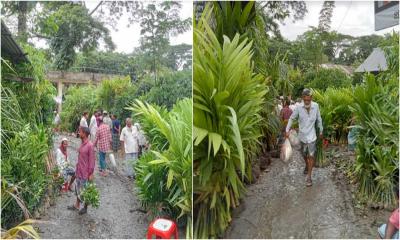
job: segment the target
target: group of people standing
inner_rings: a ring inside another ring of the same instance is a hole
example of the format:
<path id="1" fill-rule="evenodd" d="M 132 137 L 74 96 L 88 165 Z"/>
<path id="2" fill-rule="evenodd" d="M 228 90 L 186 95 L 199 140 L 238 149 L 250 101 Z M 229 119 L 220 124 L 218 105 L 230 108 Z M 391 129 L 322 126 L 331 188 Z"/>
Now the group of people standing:
<path id="1" fill-rule="evenodd" d="M 132 119 L 128 117 L 125 121 L 126 125 L 121 131 L 121 124 L 116 115 L 112 114 L 110 118 L 107 111 L 95 111 L 92 115 L 88 125 L 88 112 L 83 113 L 79 123 L 78 134 L 81 140 L 81 144 L 78 150 L 78 158 L 75 170 L 70 163 L 67 152 L 68 142 L 68 138 L 63 138 L 56 154 L 57 164 L 61 174 L 64 178 L 64 189 L 72 191 L 71 185 L 75 182 L 75 193 L 77 197 L 76 203 L 72 206 L 67 207 L 71 210 L 78 210 L 80 215 L 87 212 L 87 205 L 80 206 L 81 201 L 80 196 L 81 191 L 86 184 L 93 179 L 96 159 L 96 151 L 99 164 L 99 171 L 101 176 L 107 177 L 107 171 L 106 156 L 109 155 L 109 158 L 114 158 L 114 153 L 118 153 L 120 146 L 125 154 L 124 168 L 126 177 L 133 179 L 135 178 L 134 165 L 139 156 L 143 150 L 149 147 L 145 136 L 138 123 L 132 124 Z"/>

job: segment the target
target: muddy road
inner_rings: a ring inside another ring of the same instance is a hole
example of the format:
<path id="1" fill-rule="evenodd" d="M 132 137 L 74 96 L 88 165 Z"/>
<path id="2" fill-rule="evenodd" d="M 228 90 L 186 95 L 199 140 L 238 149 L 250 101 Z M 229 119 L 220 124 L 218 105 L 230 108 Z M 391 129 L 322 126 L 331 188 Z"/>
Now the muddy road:
<path id="1" fill-rule="evenodd" d="M 89 206 L 87 214 L 81 216 L 75 211 L 67 210 L 67 206 L 73 204 L 76 198 L 73 192 L 64 193 L 56 199 L 55 205 L 50 207 L 44 216 L 41 216 L 41 220 L 48 222 L 39 224 L 39 233 L 42 238 L 67 238 L 65 239 L 77 238 L 145 238 L 147 227 L 151 220 L 145 213 L 140 210 L 140 201 L 135 197 L 134 183 L 128 180 L 120 174 L 115 174 L 110 171 L 107 177 L 100 176 L 98 170 L 98 162 L 96 162 L 95 177 L 95 182 L 99 190 L 100 196 L 100 206 L 97 210 Z M 69 141 L 68 154 L 74 166 L 77 159 L 77 150 L 80 144 L 80 139 L 68 136 Z M 116 159 L 120 172 L 122 167 L 121 158 L 116 156 Z M 56 137 L 54 146 L 58 147 L 62 137 Z"/>
<path id="2" fill-rule="evenodd" d="M 247 194 L 238 208 L 234 210 L 232 223 L 225 234 L 224 238 L 347 238 L 377 238 L 377 225 L 383 222 L 391 213 L 384 210 L 368 212 L 361 212 L 354 208 L 351 193 L 347 187 L 333 177 L 335 170 L 333 165 L 323 168 L 314 168 L 313 175 L 313 187 L 306 187 L 305 182 L 306 177 L 303 173 L 304 163 L 299 151 L 294 151 L 293 159 L 286 163 L 274 158 L 268 172 L 263 172 L 257 183 L 248 186 Z"/>

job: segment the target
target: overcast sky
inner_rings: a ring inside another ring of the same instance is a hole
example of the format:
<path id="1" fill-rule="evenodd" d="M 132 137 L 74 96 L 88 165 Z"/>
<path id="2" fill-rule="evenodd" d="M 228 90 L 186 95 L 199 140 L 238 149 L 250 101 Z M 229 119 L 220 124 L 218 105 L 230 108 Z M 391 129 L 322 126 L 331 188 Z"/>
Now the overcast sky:
<path id="1" fill-rule="evenodd" d="M 348 34 L 354 36 L 358 36 L 374 34 L 383 35 L 394 30 L 399 31 L 399 26 L 394 27 L 378 31 L 374 30 L 374 1 L 336 1 L 332 19 L 331 30 L 334 30 L 344 34 Z M 284 37 L 290 40 L 295 40 L 298 36 L 307 31 L 309 26 L 318 26 L 318 22 L 319 13 L 322 7 L 323 1 L 306 1 L 308 11 L 303 20 L 293 23 L 291 18 L 284 21 L 285 25 L 281 24 L 281 32 Z"/>
<path id="2" fill-rule="evenodd" d="M 141 44 L 139 43 L 140 35 L 140 28 L 139 24 L 134 24 L 127 28 L 128 20 L 126 14 L 121 17 L 117 26 L 118 32 L 110 28 L 111 34 L 113 41 L 116 45 L 116 51 L 118 52 L 131 53 L 135 47 L 137 47 Z M 184 33 L 170 39 L 171 44 L 174 45 L 182 43 L 192 44 L 192 27 L 190 30 Z M 193 10 L 192 1 L 183 1 L 182 4 L 182 8 L 180 13 L 182 19 L 192 17 Z M 85 1 L 87 7 L 89 11 L 95 8 L 99 1 Z"/>
<path id="3" fill-rule="evenodd" d="M 375 34 L 383 35 L 394 30 L 399 31 L 399 26 L 394 27 L 378 31 L 374 30 L 374 1 L 335 1 L 335 6 L 332 19 L 331 30 L 335 30 L 341 33 L 356 36 Z M 131 53 L 135 47 L 139 47 L 140 31 L 140 25 L 134 24 L 127 28 L 128 22 L 126 14 L 121 17 L 116 27 L 118 30 L 110 29 L 112 38 L 116 46 L 116 52 Z M 319 13 L 321 9 L 323 1 L 306 1 L 308 11 L 303 20 L 293 23 L 291 19 L 287 19 L 284 24 L 280 24 L 281 32 L 284 37 L 290 40 L 294 40 L 300 35 L 309 29 L 309 26 L 318 26 L 318 21 Z M 192 44 L 192 28 L 190 30 L 171 39 L 171 44 L 175 45 L 182 43 Z M 193 9 L 193 1 L 182 1 L 181 18 L 192 17 Z M 86 6 L 91 10 L 100 2 L 98 1 L 86 1 Z M 35 43 L 40 47 L 45 47 L 45 41 L 39 41 Z"/>

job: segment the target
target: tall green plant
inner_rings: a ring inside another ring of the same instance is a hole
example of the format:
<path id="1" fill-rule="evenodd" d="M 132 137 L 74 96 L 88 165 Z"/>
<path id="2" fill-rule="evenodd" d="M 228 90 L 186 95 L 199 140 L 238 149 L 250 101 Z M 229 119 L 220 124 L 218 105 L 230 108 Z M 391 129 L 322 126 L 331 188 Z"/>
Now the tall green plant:
<path id="1" fill-rule="evenodd" d="M 251 161 L 259 148 L 260 126 L 262 119 L 260 115 L 264 102 L 263 98 L 267 91 L 264 78 L 260 75 L 255 74 L 251 60 L 251 43 L 244 38 L 241 42 L 238 34 L 231 40 L 225 36 L 222 46 L 208 24 L 210 10 L 206 9 L 198 24 L 194 28 L 194 75 L 193 84 L 194 106 L 194 129 L 193 133 L 194 149 L 193 167 L 194 171 L 194 234 L 195 238 L 204 238 L 221 236 L 231 220 L 231 208 L 239 205 L 239 199 L 243 196 L 245 189 L 243 181 L 245 177 L 251 178 Z"/>
<path id="2" fill-rule="evenodd" d="M 343 144 L 347 143 L 347 136 L 349 131 L 349 127 L 351 123 L 352 114 L 350 110 L 349 106 L 353 103 L 352 90 L 348 88 L 329 88 L 323 92 L 319 90 L 313 90 L 313 97 L 316 102 L 320 105 L 321 116 L 324 124 L 324 136 L 329 139 L 333 142 L 337 144 L 339 143 Z"/>
<path id="3" fill-rule="evenodd" d="M 26 217 L 26 210 L 30 211 L 34 210 L 38 206 L 47 186 L 49 178 L 46 174 L 46 157 L 52 144 L 50 125 L 52 118 L 53 109 L 55 105 L 53 98 L 55 94 L 55 88 L 44 77 L 45 60 L 43 52 L 34 49 L 28 45 L 23 45 L 24 49 L 30 56 L 31 63 L 22 62 L 13 64 L 9 61 L 5 59 L 1 59 L 1 162 L 1 166 L 2 184 L 15 185 L 19 184 L 19 199 L 22 201 L 9 201 L 8 195 L 3 195 L 3 187 L 1 199 L 2 204 L 1 219 L 1 224 L 3 230 L 13 226 Z M 15 234 L 18 229 L 23 229 L 27 230 L 30 227 L 25 223 L 15 228 L 11 234 Z M 20 82 L 14 80 L 23 78 L 31 78 L 32 82 Z M 24 209 L 19 205 L 24 201 Z"/>
<path id="4" fill-rule="evenodd" d="M 192 189 L 192 101 L 189 99 L 184 99 L 177 102 L 168 114 L 162 111 L 159 112 L 156 108 L 149 104 L 136 100 L 129 109 L 133 111 L 135 116 L 139 118 L 145 128 L 146 132 L 150 132 L 150 143 L 155 142 L 159 142 L 152 147 L 152 151 L 147 153 L 141 157 L 136 165 L 137 177 L 136 183 L 139 190 L 139 196 L 144 206 L 152 211 L 154 215 L 161 215 L 165 214 L 182 222 L 186 225 L 186 233 L 187 238 L 192 238 Z M 165 140 L 164 144 L 160 144 L 160 139 Z"/>
<path id="5" fill-rule="evenodd" d="M 398 183 L 399 165 L 398 161 L 399 153 L 399 120 L 398 99 L 397 82 L 397 78 L 392 75 L 386 75 L 385 73 L 380 77 L 392 77 L 383 84 L 378 79 L 372 75 L 367 75 L 365 84 L 357 86 L 354 90 L 352 97 L 354 101 L 351 105 L 351 111 L 355 114 L 356 122 L 355 126 L 358 130 L 357 139 L 357 156 L 354 171 L 359 182 L 359 193 L 362 198 L 368 199 L 369 202 L 377 203 L 386 207 L 394 206 L 396 202 L 393 187 Z"/>

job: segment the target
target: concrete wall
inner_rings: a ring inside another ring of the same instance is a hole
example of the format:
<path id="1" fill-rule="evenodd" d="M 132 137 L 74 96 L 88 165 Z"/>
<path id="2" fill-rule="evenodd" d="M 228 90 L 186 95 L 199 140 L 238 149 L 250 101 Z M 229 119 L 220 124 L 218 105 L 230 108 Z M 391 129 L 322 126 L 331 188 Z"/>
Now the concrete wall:
<path id="1" fill-rule="evenodd" d="M 117 77 L 121 77 L 120 75 L 104 74 L 99 73 L 77 72 L 69 72 L 55 71 L 51 71 L 47 73 L 47 79 L 48 79 L 52 82 L 57 83 L 61 81 L 62 83 L 83 84 L 89 84 L 87 83 L 91 82 L 94 84 L 98 84 L 102 81 L 108 79 L 116 78 Z"/>
<path id="2" fill-rule="evenodd" d="M 101 81 L 119 77 L 123 77 L 119 75 L 105 74 L 96 73 L 82 72 L 69 72 L 55 71 L 51 71 L 46 74 L 48 80 L 56 84 L 57 88 L 57 96 L 62 98 L 64 85 L 65 86 L 79 84 L 88 84 L 90 83 L 98 85 Z M 57 109 L 60 114 L 62 110 L 62 104 L 58 104 Z"/>

